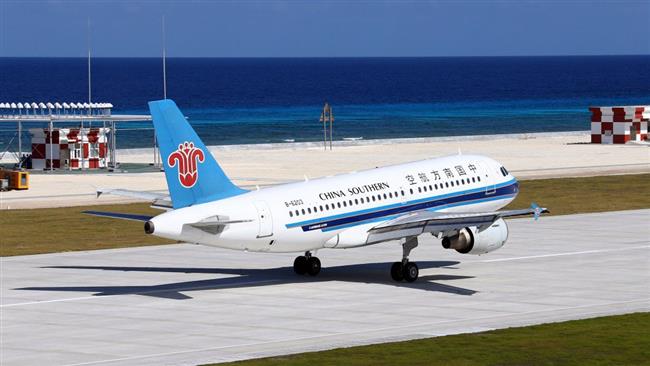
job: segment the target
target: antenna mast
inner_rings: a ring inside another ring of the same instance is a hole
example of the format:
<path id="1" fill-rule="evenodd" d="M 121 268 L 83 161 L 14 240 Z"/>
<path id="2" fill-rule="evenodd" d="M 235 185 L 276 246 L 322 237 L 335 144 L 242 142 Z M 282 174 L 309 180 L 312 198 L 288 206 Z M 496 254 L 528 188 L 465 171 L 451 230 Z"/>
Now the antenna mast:
<path id="1" fill-rule="evenodd" d="M 88 16 L 87 25 L 87 39 L 88 57 L 87 61 L 88 73 L 88 101 L 89 107 L 88 111 L 90 115 L 91 109 L 90 105 L 92 100 L 91 87 L 91 56 L 90 23 L 90 19 Z"/>
<path id="2" fill-rule="evenodd" d="M 162 55 L 163 77 L 163 95 L 164 99 L 167 99 L 167 92 L 166 71 L 166 49 L 165 28 L 165 17 L 163 14 L 162 19 Z"/>

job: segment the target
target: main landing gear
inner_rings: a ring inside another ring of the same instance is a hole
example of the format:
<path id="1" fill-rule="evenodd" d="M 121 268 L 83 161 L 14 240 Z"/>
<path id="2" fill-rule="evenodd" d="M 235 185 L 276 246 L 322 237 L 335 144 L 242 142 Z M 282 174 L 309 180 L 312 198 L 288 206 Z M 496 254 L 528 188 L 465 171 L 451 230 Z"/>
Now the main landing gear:
<path id="1" fill-rule="evenodd" d="M 403 253 L 403 257 L 401 262 L 395 262 L 391 267 L 391 275 L 392 279 L 398 282 L 404 280 L 408 282 L 412 282 L 416 281 L 419 275 L 419 270 L 417 264 L 414 262 L 409 262 L 408 257 L 412 249 L 418 246 L 418 241 L 417 237 L 409 237 L 402 243 Z"/>
<path id="2" fill-rule="evenodd" d="M 316 257 L 312 256 L 308 250 L 304 256 L 298 256 L 294 261 L 293 267 L 295 272 L 300 275 L 308 274 L 312 276 L 318 275 L 321 269 L 321 264 L 320 260 Z"/>

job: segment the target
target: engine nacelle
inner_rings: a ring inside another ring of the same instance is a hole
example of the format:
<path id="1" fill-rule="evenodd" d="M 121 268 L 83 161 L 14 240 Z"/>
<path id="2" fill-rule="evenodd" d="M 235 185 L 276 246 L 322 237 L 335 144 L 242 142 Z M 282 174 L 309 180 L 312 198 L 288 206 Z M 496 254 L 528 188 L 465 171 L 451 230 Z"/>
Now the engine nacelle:
<path id="1" fill-rule="evenodd" d="M 488 228 L 480 232 L 474 227 L 469 227 L 461 229 L 457 235 L 442 238 L 442 246 L 446 249 L 453 249 L 462 254 L 469 254 L 478 255 L 488 253 L 498 249 L 504 245 L 508 238 L 508 229 L 507 225 L 503 219 L 498 219 Z"/>

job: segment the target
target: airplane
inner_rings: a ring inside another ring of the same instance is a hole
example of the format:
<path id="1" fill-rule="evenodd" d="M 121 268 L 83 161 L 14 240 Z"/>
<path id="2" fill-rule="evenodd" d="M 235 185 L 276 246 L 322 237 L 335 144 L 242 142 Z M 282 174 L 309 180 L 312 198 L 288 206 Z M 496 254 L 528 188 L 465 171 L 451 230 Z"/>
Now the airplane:
<path id="1" fill-rule="evenodd" d="M 107 193 L 152 200 L 152 207 L 167 210 L 156 217 L 106 212 L 86 211 L 90 215 L 142 221 L 146 233 L 178 241 L 252 252 L 299 252 L 293 263 L 295 274 L 316 276 L 321 270 L 321 262 L 312 252 L 323 249 L 346 249 L 396 241 L 402 246 L 402 258 L 391 265 L 390 273 L 393 280 L 412 282 L 417 280 L 419 273 L 417 264 L 409 260 L 410 252 L 418 246 L 418 236 L 430 234 L 440 239 L 443 248 L 456 250 L 459 254 L 480 255 L 497 250 L 507 242 L 509 231 L 504 218 L 531 215 L 536 219 L 548 209 L 533 204 L 529 209 L 499 210 L 514 200 L 519 191 L 519 183 L 500 163 L 487 157 L 476 155 L 455 155 L 273 186 L 249 191 L 236 186 L 227 176 L 173 101 L 166 99 L 148 102 L 162 158 L 170 196 L 120 189 L 99 189 L 97 195 Z"/>

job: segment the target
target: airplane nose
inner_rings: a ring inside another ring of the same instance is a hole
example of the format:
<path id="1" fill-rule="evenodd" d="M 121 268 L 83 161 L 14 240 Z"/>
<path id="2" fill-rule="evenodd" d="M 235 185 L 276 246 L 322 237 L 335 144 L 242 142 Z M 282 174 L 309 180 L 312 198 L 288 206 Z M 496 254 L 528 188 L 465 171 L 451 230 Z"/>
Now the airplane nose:
<path id="1" fill-rule="evenodd" d="M 153 234 L 155 230 L 155 227 L 153 222 L 151 221 L 147 221 L 144 225 L 144 230 L 146 234 Z"/>

